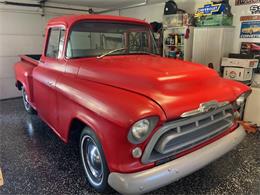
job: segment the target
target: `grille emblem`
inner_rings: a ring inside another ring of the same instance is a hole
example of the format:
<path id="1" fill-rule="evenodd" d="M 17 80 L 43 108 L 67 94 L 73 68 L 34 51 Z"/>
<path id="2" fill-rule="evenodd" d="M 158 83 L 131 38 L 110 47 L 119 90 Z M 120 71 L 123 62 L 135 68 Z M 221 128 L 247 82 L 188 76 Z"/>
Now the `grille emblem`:
<path id="1" fill-rule="evenodd" d="M 207 112 L 216 110 L 217 108 L 222 107 L 230 103 L 226 101 L 224 102 L 218 102 L 214 100 L 213 101 L 205 102 L 206 103 L 201 103 L 198 109 L 193 110 L 186 112 L 181 115 L 182 118 L 188 117 L 200 114 Z"/>

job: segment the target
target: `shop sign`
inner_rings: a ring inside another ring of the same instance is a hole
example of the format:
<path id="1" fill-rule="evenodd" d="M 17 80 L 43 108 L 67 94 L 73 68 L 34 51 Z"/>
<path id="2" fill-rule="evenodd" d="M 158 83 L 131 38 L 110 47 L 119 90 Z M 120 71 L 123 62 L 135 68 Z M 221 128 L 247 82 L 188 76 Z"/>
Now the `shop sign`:
<path id="1" fill-rule="evenodd" d="M 260 5 L 252 5 L 250 8 L 250 12 L 253 14 L 260 14 Z"/>
<path id="2" fill-rule="evenodd" d="M 222 4 L 213 4 L 211 1 L 210 3 L 206 3 L 203 7 L 199 8 L 198 7 L 197 13 L 202 13 L 204 15 L 210 15 L 215 14 L 221 12 L 224 8 Z"/>
<path id="3" fill-rule="evenodd" d="M 260 0 L 235 0 L 235 5 L 240 5 L 251 4 L 255 4 L 260 3 Z"/>
<path id="4" fill-rule="evenodd" d="M 240 21 L 245 21 L 256 20 L 260 20 L 260 15 L 256 15 L 252 16 L 242 16 L 240 17 Z"/>
<path id="5" fill-rule="evenodd" d="M 241 45 L 240 53 L 243 54 L 255 54 L 260 56 L 260 42 L 242 42 Z"/>
<path id="6" fill-rule="evenodd" d="M 245 21 L 241 23 L 241 27 L 240 38 L 260 38 L 260 21 Z"/>

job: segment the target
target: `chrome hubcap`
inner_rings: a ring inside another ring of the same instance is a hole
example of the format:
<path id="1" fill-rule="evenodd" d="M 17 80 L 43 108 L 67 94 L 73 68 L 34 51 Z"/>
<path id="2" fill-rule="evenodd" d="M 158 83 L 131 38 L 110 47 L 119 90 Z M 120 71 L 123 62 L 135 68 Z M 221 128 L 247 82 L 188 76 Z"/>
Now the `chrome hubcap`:
<path id="1" fill-rule="evenodd" d="M 83 150 L 82 151 L 82 152 L 84 167 L 87 173 L 90 180 L 94 185 L 98 185 L 102 182 L 103 178 L 103 168 L 101 156 L 97 146 L 92 138 L 88 136 L 84 136 L 82 140 L 82 144 L 81 146 Z"/>
<path id="2" fill-rule="evenodd" d="M 86 156 L 87 154 L 87 161 L 88 165 L 90 168 L 91 172 L 96 178 L 100 178 L 102 176 L 102 172 L 101 159 L 99 152 L 96 146 L 92 144 L 89 144 L 88 148 L 86 149 L 88 150 Z"/>

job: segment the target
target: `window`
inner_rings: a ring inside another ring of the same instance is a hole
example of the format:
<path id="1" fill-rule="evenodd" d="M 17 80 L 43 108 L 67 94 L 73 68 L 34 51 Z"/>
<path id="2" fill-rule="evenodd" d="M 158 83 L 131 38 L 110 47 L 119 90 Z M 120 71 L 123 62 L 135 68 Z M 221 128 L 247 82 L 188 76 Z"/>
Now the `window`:
<path id="1" fill-rule="evenodd" d="M 52 58 L 60 58 L 62 54 L 64 44 L 64 40 L 65 30 L 60 28 L 51 28 L 49 32 L 49 38 L 47 47 L 46 56 Z"/>
<path id="2" fill-rule="evenodd" d="M 78 23 L 73 26 L 71 31 L 66 52 L 66 56 L 69 58 L 74 58 L 85 57 L 98 56 L 113 50 L 118 49 L 125 48 L 125 50 L 121 50 L 116 52 L 111 53 L 110 55 L 116 55 L 139 54 L 145 54 L 149 53 L 158 54 L 158 51 L 150 29 L 146 26 L 142 25 L 127 23 L 119 23 L 95 22 L 83 21 Z"/>

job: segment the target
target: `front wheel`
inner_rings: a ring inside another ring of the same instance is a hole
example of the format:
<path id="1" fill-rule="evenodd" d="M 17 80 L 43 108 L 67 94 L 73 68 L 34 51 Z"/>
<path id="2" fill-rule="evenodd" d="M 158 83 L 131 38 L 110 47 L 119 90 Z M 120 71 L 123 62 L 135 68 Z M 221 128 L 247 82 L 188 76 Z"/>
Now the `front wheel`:
<path id="1" fill-rule="evenodd" d="M 109 189 L 108 182 L 109 169 L 108 169 L 102 147 L 97 137 L 93 131 L 89 128 L 85 128 L 82 132 L 81 134 L 80 141 L 80 150 L 82 162 L 87 180 L 88 180 L 92 187 L 99 192 L 103 192 Z"/>
<path id="2" fill-rule="evenodd" d="M 28 96 L 23 86 L 22 89 L 22 94 L 24 107 L 26 111 L 30 114 L 35 114 L 36 112 L 35 111 L 30 104 L 28 98 Z"/>

